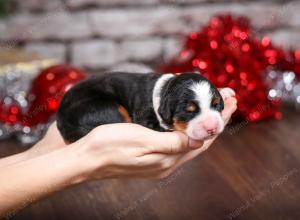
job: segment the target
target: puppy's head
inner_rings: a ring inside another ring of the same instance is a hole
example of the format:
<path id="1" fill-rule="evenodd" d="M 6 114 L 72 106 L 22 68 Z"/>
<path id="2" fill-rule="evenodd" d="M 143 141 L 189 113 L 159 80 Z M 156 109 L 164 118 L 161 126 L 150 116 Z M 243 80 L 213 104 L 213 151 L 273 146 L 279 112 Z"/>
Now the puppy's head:
<path id="1" fill-rule="evenodd" d="M 164 124 L 170 129 L 184 131 L 191 139 L 201 140 L 209 138 L 222 132 L 224 128 L 224 123 L 220 113 L 224 108 L 224 103 L 221 95 L 217 89 L 205 78 L 199 74 L 187 73 L 170 78 L 164 85 L 161 90 L 160 95 L 161 100 L 159 105 L 158 112 Z"/>

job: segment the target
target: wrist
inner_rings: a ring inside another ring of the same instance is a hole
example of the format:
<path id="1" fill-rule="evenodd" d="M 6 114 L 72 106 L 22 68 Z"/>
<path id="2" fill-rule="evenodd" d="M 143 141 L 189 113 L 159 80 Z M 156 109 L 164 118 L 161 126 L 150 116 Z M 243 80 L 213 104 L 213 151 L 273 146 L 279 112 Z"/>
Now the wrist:
<path id="1" fill-rule="evenodd" d="M 66 185 L 70 186 L 82 183 L 88 180 L 91 172 L 91 169 L 88 162 L 86 155 L 82 151 L 80 146 L 74 145 L 73 144 L 67 147 L 56 151 L 58 154 L 59 152 L 59 157 L 63 155 L 63 160 L 66 161 L 62 163 L 62 169 L 65 170 L 66 177 L 65 182 Z"/>
<path id="2" fill-rule="evenodd" d="M 105 167 L 107 166 L 108 162 L 104 152 L 99 154 L 99 147 L 101 146 L 94 146 L 94 143 L 89 139 L 85 140 L 84 138 L 68 146 L 67 148 L 71 149 L 70 156 L 70 161 L 73 161 L 73 166 L 77 168 L 76 173 L 74 173 L 74 178 L 73 182 L 76 183 L 86 182 L 86 181 L 103 179 L 107 177 L 105 171 Z M 92 150 L 96 147 L 98 150 Z"/>

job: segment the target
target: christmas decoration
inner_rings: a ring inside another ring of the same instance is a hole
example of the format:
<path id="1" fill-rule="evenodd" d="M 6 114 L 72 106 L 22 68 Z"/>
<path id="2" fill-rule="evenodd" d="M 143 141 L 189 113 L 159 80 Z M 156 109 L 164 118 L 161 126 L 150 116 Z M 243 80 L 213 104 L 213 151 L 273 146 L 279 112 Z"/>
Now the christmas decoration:
<path id="1" fill-rule="evenodd" d="M 38 124 L 47 122 L 51 116 L 55 113 L 64 94 L 67 90 L 80 81 L 86 78 L 86 74 L 80 70 L 74 67 L 67 65 L 56 65 L 45 70 L 40 73 L 33 81 L 31 89 L 27 97 L 31 104 L 27 112 L 27 117 L 24 118 L 24 123 L 29 126 L 37 125 Z"/>
<path id="2" fill-rule="evenodd" d="M 291 51 L 286 54 L 286 59 L 284 60 L 271 70 L 267 71 L 266 79 L 266 83 L 267 83 L 270 89 L 268 94 L 270 99 L 280 99 L 287 103 L 292 104 L 297 108 L 295 109 L 300 109 L 300 51 Z"/>
<path id="3" fill-rule="evenodd" d="M 67 65 L 58 65 L 52 66 L 54 62 L 50 60 L 44 60 L 46 61 L 41 61 L 25 63 L 21 63 L 5 66 L 0 69 L 0 90 L 1 94 L 0 109 L 0 138 L 2 139 L 14 135 L 23 143 L 32 143 L 37 141 L 47 127 L 50 119 L 55 114 L 62 97 L 67 90 L 87 76 L 84 72 L 74 67 Z M 35 79 L 35 74 L 46 67 L 50 67 L 42 71 Z"/>
<path id="4" fill-rule="evenodd" d="M 244 118 L 250 121 L 257 121 L 268 118 L 281 118 L 280 105 L 282 98 L 279 94 L 284 92 L 283 89 L 288 90 L 289 98 L 295 101 L 299 99 L 299 80 L 295 75 L 300 73 L 300 53 L 296 51 L 286 53 L 280 48 L 274 47 L 269 38 L 265 37 L 260 40 L 256 37 L 248 19 L 244 17 L 237 17 L 235 18 L 231 15 L 220 15 L 212 18 L 209 25 L 208 25 L 198 32 L 194 32 L 190 33 L 186 41 L 184 48 L 178 57 L 173 58 L 169 63 L 162 67 L 163 71 L 177 73 L 192 71 L 198 71 L 214 83 L 218 87 L 230 87 L 236 91 L 238 102 L 238 110 L 235 116 Z"/>

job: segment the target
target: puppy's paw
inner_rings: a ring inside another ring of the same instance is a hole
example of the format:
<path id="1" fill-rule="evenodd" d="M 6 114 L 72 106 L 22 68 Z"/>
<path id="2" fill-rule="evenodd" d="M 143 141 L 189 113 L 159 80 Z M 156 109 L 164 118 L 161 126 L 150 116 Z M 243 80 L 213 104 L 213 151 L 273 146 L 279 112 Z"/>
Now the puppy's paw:
<path id="1" fill-rule="evenodd" d="M 234 90 L 231 90 L 233 89 L 226 87 L 228 88 L 224 88 L 219 91 L 221 95 L 224 100 L 231 97 L 235 96 L 235 94 Z"/>

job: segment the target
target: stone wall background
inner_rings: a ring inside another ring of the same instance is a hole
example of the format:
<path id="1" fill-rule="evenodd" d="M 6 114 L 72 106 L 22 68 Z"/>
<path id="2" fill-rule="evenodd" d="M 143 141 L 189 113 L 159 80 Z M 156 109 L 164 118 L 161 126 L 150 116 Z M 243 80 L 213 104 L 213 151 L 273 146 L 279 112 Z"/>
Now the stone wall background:
<path id="1" fill-rule="evenodd" d="M 211 16 L 220 13 L 232 12 L 250 17 L 255 27 L 260 35 L 269 35 L 275 43 L 288 47 L 300 48 L 300 1 L 278 1 L 264 0 L 260 1 L 234 0 L 25 0 L 15 0 L 15 12 L 8 17 L 0 20 L 0 43 L 5 49 L 18 46 L 41 54 L 45 57 L 53 57 L 65 62 L 71 63 L 91 71 L 99 71 L 115 67 L 115 66 L 130 63 L 144 64 L 154 66 L 167 60 L 179 51 L 182 45 L 185 33 L 197 30 L 202 26 L 207 23 Z"/>

